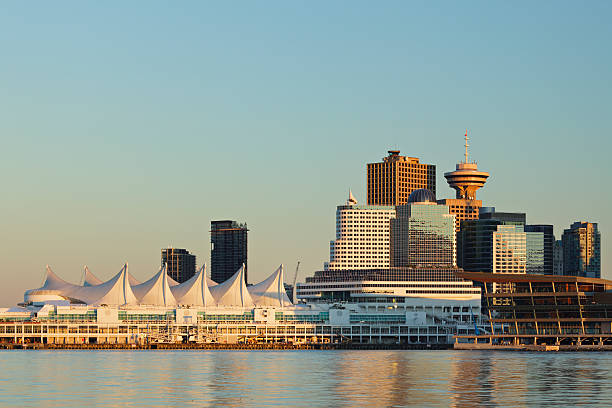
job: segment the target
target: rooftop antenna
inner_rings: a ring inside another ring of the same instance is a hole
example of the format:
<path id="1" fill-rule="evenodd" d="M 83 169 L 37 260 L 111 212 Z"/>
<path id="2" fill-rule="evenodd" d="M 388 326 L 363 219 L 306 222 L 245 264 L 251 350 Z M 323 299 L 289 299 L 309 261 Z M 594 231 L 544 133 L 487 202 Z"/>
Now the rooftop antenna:
<path id="1" fill-rule="evenodd" d="M 465 161 L 466 165 L 468 162 L 468 148 L 469 146 L 468 142 L 469 138 L 468 137 L 468 132 L 466 128 L 465 137 Z"/>

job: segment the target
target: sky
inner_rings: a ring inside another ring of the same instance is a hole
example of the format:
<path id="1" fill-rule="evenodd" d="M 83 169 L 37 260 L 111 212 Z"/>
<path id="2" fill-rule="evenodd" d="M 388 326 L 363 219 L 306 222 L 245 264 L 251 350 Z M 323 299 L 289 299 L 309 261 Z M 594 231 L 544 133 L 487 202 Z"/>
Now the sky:
<path id="1" fill-rule="evenodd" d="M 335 207 L 346 200 L 349 188 L 360 202 L 365 202 L 366 163 L 380 161 L 391 148 L 437 166 L 438 199 L 455 197 L 442 175 L 462 159 L 465 128 L 470 131 L 470 155 L 491 177 L 477 195 L 487 205 L 503 211 L 526 211 L 528 223 L 554 223 L 557 238 L 575 220 L 598 222 L 602 237 L 602 277 L 612 279 L 610 227 L 612 128 L 612 31 L 610 2 L 518 1 L 513 2 L 343 1 L 274 2 L 128 1 L 3 2 L 0 13 L 0 172 L 3 190 L 0 200 L 1 306 L 10 306 L 23 299 L 24 290 L 40 286 L 47 263 L 63 278 L 78 284 L 85 264 L 101 279 L 110 278 L 126 261 L 136 278 L 146 279 L 158 270 L 162 247 L 186 248 L 196 255 L 198 265 L 210 261 L 210 220 L 232 219 L 249 224 L 249 279 L 263 279 L 283 263 L 290 281 L 297 261 L 301 261 L 299 282 L 324 265 L 335 233 Z"/>

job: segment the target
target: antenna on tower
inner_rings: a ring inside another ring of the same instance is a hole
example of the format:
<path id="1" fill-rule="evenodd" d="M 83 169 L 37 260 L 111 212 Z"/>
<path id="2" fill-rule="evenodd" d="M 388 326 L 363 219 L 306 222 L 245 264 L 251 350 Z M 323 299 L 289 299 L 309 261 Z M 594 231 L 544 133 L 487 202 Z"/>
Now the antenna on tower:
<path id="1" fill-rule="evenodd" d="M 468 148 L 469 146 L 468 142 L 469 138 L 468 137 L 468 132 L 466 128 L 465 137 L 465 161 L 466 165 L 468 162 Z"/>

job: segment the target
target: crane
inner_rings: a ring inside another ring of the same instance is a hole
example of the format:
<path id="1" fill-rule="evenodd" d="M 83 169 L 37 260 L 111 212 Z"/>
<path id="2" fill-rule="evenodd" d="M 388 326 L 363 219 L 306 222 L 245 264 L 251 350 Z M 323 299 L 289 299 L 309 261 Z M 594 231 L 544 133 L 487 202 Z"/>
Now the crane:
<path id="1" fill-rule="evenodd" d="M 293 281 L 292 294 L 292 300 L 295 305 L 297 302 L 296 291 L 296 287 L 298 272 L 300 264 L 300 261 L 298 261 L 296 267 Z"/>

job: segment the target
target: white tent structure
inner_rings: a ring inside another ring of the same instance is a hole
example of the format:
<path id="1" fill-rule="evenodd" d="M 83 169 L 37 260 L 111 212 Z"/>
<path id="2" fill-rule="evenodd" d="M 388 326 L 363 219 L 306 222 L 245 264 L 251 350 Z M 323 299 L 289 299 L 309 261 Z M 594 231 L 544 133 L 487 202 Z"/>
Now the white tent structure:
<path id="1" fill-rule="evenodd" d="M 280 307 L 293 305 L 289 299 L 285 290 L 283 282 L 284 270 L 283 265 L 280 265 L 274 273 L 265 280 L 258 284 L 248 287 L 248 291 L 256 306 L 267 306 Z"/>
<path id="2" fill-rule="evenodd" d="M 84 273 L 83 286 L 94 286 L 99 285 L 103 283 L 103 281 L 98 278 L 92 273 L 91 273 L 89 269 L 86 265 L 84 268 Z"/>
<path id="3" fill-rule="evenodd" d="M 186 281 L 170 288 L 178 304 L 182 305 L 199 306 L 214 306 L 216 303 L 212 295 L 208 285 L 208 280 L 206 276 L 206 267 L 204 264 L 193 277 Z"/>
<path id="4" fill-rule="evenodd" d="M 244 307 L 252 307 L 254 304 L 247 289 L 244 277 L 244 263 L 241 268 L 230 278 L 224 282 L 210 288 L 212 295 L 219 306 Z"/>
<path id="5" fill-rule="evenodd" d="M 244 264 L 228 281 L 218 284 L 206 276 L 206 266 L 202 266 L 192 278 L 180 284 L 172 280 L 167 273 L 167 266 L 161 267 L 155 275 L 142 284 L 130 276 L 127 262 L 117 274 L 104 283 L 85 267 L 83 285 L 75 285 L 60 278 L 47 265 L 44 283 L 40 288 L 26 291 L 24 295 L 24 302 L 43 304 L 47 302 L 60 301 L 77 304 L 119 306 L 130 305 L 144 305 L 168 307 L 184 306 L 195 307 L 244 308 L 261 307 L 287 307 L 292 305 L 284 289 L 283 280 L 284 273 L 282 265 L 262 283 L 247 287 L 244 278 Z"/>
<path id="6" fill-rule="evenodd" d="M 166 273 L 166 266 L 160 268 L 159 272 L 146 282 L 132 287 L 134 293 L 140 304 L 171 306 L 175 306 L 177 303 L 170 289 L 170 286 L 168 280 L 169 278 Z"/>
<path id="7" fill-rule="evenodd" d="M 47 265 L 45 282 L 41 288 L 27 291 L 24 295 L 24 299 L 26 303 L 30 301 L 61 300 L 69 300 L 74 303 L 119 305 L 132 304 L 137 304 L 137 300 L 132 291 L 127 278 L 127 263 L 115 276 L 108 281 L 94 286 L 81 286 L 72 284 L 65 281 L 60 278 Z"/>

